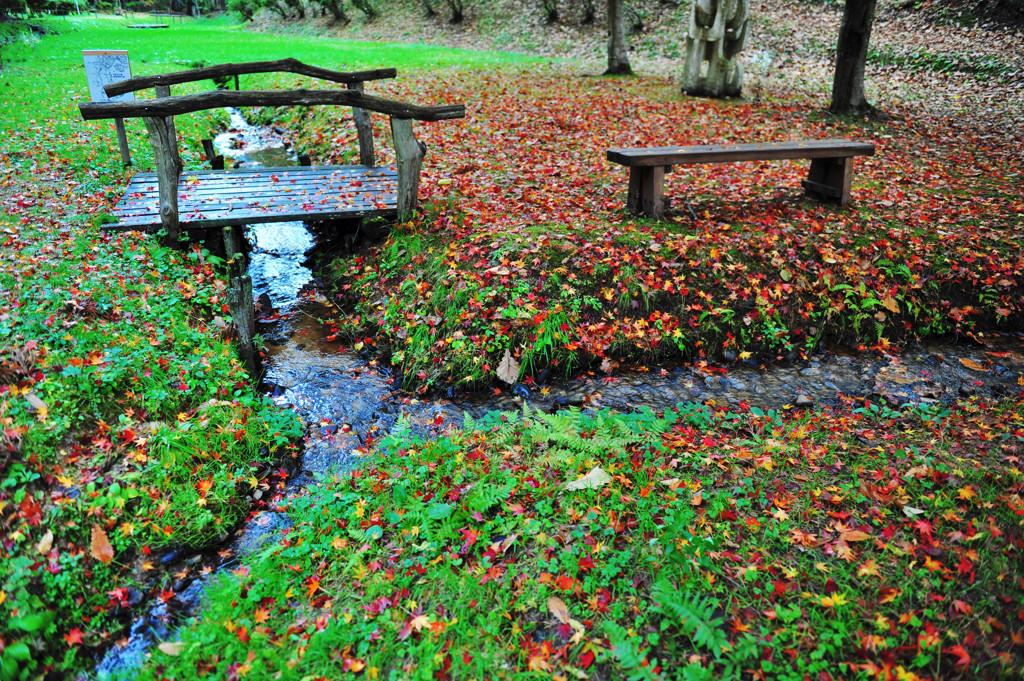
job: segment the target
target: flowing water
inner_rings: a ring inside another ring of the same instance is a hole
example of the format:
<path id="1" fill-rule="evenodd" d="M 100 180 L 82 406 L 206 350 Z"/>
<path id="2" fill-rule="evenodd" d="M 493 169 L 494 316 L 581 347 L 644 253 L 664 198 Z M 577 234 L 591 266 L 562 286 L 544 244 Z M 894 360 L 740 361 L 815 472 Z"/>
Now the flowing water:
<path id="1" fill-rule="evenodd" d="M 464 415 L 478 416 L 492 410 L 521 410 L 524 404 L 547 412 L 565 407 L 662 410 L 690 400 L 722 406 L 744 402 L 765 408 L 835 403 L 840 395 L 884 399 L 891 405 L 954 401 L 971 395 L 996 396 L 1018 392 L 1024 375 L 1024 339 L 1019 335 L 988 336 L 972 344 L 931 344 L 912 347 L 898 355 L 832 350 L 790 365 L 762 368 L 734 362 L 715 367 L 682 366 L 667 370 L 623 372 L 612 376 L 588 376 L 573 380 L 548 380 L 542 371 L 535 383 L 486 394 L 422 399 L 399 391 L 390 372 L 370 358 L 329 340 L 329 327 L 321 322 L 335 314 L 314 287 L 312 273 L 301 264 L 315 241 L 303 223 L 275 223 L 248 227 L 247 234 L 252 247 L 249 269 L 255 294 L 261 296 L 257 328 L 267 347 L 266 382 L 276 403 L 294 408 L 309 424 L 306 446 L 299 468 L 275 494 L 290 495 L 328 471 L 351 467 L 404 416 L 414 432 L 429 434 L 463 421 Z M 196 612 L 203 598 L 203 579 L 178 578 L 175 608 L 160 602 L 134 622 L 126 645 L 113 647 L 96 668 L 99 678 L 113 673 L 130 676 L 154 644 L 173 637 L 173 622 L 183 614 Z M 215 140 L 217 151 L 236 163 L 249 166 L 295 165 L 296 160 L 281 132 L 248 125 L 237 111 L 231 111 L 231 129 Z M 252 513 L 246 524 L 213 559 L 221 571 L 280 534 L 289 524 L 286 516 L 269 508 Z M 162 556 L 168 572 L 205 562 L 212 557 L 181 551 Z"/>

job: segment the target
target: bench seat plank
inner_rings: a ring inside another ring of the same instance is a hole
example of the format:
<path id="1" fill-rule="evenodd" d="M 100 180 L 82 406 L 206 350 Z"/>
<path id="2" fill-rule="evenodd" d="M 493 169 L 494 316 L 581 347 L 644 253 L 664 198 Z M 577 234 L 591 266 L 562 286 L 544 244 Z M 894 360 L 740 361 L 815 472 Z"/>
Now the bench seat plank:
<path id="1" fill-rule="evenodd" d="M 629 167 L 664 166 L 724 162 L 737 162 L 757 160 L 777 160 L 807 158 L 829 158 L 874 155 L 875 148 L 873 144 L 839 139 L 720 145 L 698 145 L 638 148 L 612 148 L 607 151 L 608 161 Z"/>
<path id="2" fill-rule="evenodd" d="M 811 159 L 811 166 L 803 186 L 809 195 L 820 198 L 837 200 L 841 205 L 848 205 L 851 197 L 853 157 L 874 155 L 875 148 L 873 144 L 840 139 L 816 140 L 718 145 L 690 145 L 636 148 L 611 148 L 607 150 L 607 160 L 630 168 L 627 208 L 630 212 L 658 219 L 664 215 L 664 176 L 675 165 L 793 159 Z"/>

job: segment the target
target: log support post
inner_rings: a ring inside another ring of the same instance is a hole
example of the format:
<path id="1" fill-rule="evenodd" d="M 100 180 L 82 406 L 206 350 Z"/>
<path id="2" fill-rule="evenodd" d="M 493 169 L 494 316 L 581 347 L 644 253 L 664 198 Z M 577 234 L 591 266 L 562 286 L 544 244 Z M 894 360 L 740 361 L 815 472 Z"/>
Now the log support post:
<path id="1" fill-rule="evenodd" d="M 169 123 L 169 119 L 161 117 L 144 117 L 143 120 L 149 133 L 154 152 L 156 169 L 158 177 L 161 223 L 164 230 L 164 244 L 178 248 L 180 231 L 178 205 L 178 189 L 181 167 L 181 162 L 178 153 L 177 140 L 173 133 L 173 122 Z"/>
<path id="2" fill-rule="evenodd" d="M 635 215 L 642 215 L 655 219 L 663 217 L 665 208 L 664 193 L 664 179 L 666 172 L 671 169 L 663 166 L 630 166 L 627 206 L 628 211 Z"/>
<path id="3" fill-rule="evenodd" d="M 207 139 L 203 139 L 201 142 L 208 162 L 209 162 L 212 170 L 223 170 L 225 166 L 224 156 L 217 154 L 213 144 L 213 140 Z"/>
<path id="4" fill-rule="evenodd" d="M 233 325 L 237 333 L 240 356 L 251 376 L 258 377 L 262 369 L 262 362 L 255 345 L 255 315 L 253 302 L 251 277 L 247 272 L 245 257 L 241 247 L 241 226 L 227 226 L 222 229 L 228 272 L 228 283 L 226 296 Z"/>
<path id="5" fill-rule="evenodd" d="M 352 110 L 354 122 L 357 130 L 360 165 L 372 167 L 376 166 L 371 116 L 369 112 L 361 108 L 353 107 Z M 347 83 L 347 89 L 364 93 L 364 84 L 360 82 Z"/>
<path id="6" fill-rule="evenodd" d="M 807 179 L 801 182 L 807 194 L 816 198 L 833 200 L 844 206 L 851 202 L 851 193 L 853 170 L 853 157 L 836 157 L 812 159 Z"/>
<path id="7" fill-rule="evenodd" d="M 411 119 L 391 117 L 391 124 L 392 134 L 396 155 L 398 176 L 397 185 L 397 214 L 400 221 L 408 219 L 417 206 L 421 165 L 426 152 L 426 145 L 416 139 Z"/>

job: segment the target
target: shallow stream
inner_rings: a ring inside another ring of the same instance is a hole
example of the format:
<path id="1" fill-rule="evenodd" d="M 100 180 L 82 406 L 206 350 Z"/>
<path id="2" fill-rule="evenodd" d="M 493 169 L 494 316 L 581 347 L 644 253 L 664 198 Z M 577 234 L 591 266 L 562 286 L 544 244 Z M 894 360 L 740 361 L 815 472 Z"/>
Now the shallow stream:
<path id="1" fill-rule="evenodd" d="M 249 269 L 255 294 L 261 297 L 256 327 L 267 343 L 266 382 L 276 403 L 293 407 L 309 424 L 306 446 L 300 466 L 273 495 L 290 495 L 328 471 L 351 466 L 404 416 L 416 432 L 437 432 L 452 423 L 461 424 L 466 412 L 475 417 L 492 410 L 520 410 L 524 404 L 546 411 L 565 407 L 663 410 L 681 402 L 696 401 L 722 406 L 743 402 L 764 408 L 835 404 L 839 395 L 886 399 L 891 406 L 924 402 L 948 403 L 972 395 L 992 397 L 1020 391 L 1024 373 L 1024 339 L 1019 335 L 992 336 L 971 344 L 936 343 L 912 347 L 898 355 L 830 350 L 794 364 L 761 368 L 735 362 L 715 367 L 682 366 L 668 370 L 621 372 L 609 377 L 589 376 L 574 380 L 547 380 L 490 393 L 451 398 L 420 398 L 397 390 L 391 373 L 370 358 L 330 340 L 330 327 L 322 322 L 336 314 L 316 288 L 312 273 L 302 264 L 315 239 L 301 222 L 251 225 L 246 232 L 252 247 Z M 128 675 L 141 664 L 150 647 L 173 636 L 173 621 L 184 613 L 195 613 L 202 601 L 203 579 L 179 579 L 175 585 L 177 603 L 173 609 L 160 602 L 134 622 L 127 645 L 112 648 L 97 667 L 97 676 L 115 673 Z M 216 138 L 215 147 L 230 163 L 251 166 L 291 166 L 297 162 L 281 132 L 248 125 L 237 111 L 231 111 L 231 129 Z M 234 565 L 248 553 L 275 538 L 289 523 L 286 516 L 267 507 L 265 498 L 245 525 L 218 554 L 220 562 L 212 574 Z M 197 566 L 209 557 L 184 553 L 161 557 L 168 571 Z"/>

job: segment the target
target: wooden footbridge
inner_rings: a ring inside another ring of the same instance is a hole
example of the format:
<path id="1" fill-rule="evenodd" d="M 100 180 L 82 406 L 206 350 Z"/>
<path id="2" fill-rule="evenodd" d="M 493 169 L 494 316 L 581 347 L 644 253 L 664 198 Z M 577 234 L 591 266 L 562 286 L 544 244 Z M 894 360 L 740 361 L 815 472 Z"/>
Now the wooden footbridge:
<path id="1" fill-rule="evenodd" d="M 426 148 L 414 135 L 412 120 L 435 121 L 465 117 L 464 105 L 420 106 L 364 94 L 364 82 L 396 77 L 395 68 L 345 73 L 309 66 L 291 58 L 277 61 L 225 64 L 159 75 L 132 78 L 104 86 L 109 97 L 154 87 L 156 97 L 147 100 L 79 103 L 81 114 L 87 120 L 142 117 L 153 145 L 156 172 L 136 175 L 114 210 L 117 221 L 106 229 L 149 231 L 163 229 L 165 243 L 178 247 L 182 231 L 222 227 L 229 280 L 227 298 L 243 358 L 250 371 L 257 374 L 260 360 L 253 341 L 255 329 L 251 280 L 246 272 L 239 226 L 246 224 L 382 216 L 404 217 L 416 208 L 420 171 Z M 174 116 L 213 108 L 265 106 L 314 106 L 319 105 L 351 106 L 358 136 L 360 165 L 189 171 L 183 176 Z M 293 73 L 345 85 L 345 89 L 317 90 L 238 90 L 240 75 L 273 72 Z M 389 115 L 396 160 L 395 166 L 376 166 L 370 112 Z M 221 90 L 172 97 L 171 85 L 234 76 L 236 91 Z"/>
<path id="2" fill-rule="evenodd" d="M 117 221 L 106 229 L 150 231 L 163 228 L 168 242 L 178 243 L 181 231 L 257 223 L 379 216 L 403 217 L 416 207 L 420 169 L 427 148 L 415 138 L 411 121 L 435 121 L 465 117 L 464 105 L 420 106 L 365 94 L 364 82 L 396 77 L 395 68 L 353 72 L 338 72 L 307 65 L 291 58 L 277 61 L 224 64 L 159 75 L 136 77 L 105 86 L 108 97 L 153 88 L 157 97 L 147 100 L 79 103 L 81 114 L 87 120 L 142 117 L 153 145 L 157 173 L 136 174 L 113 211 Z M 359 143 L 360 165 L 251 169 L 208 170 L 183 172 L 173 116 L 215 108 L 265 106 L 312 106 L 317 105 L 351 105 Z M 239 75 L 272 72 L 293 73 L 345 85 L 345 89 L 311 90 L 222 90 L 172 97 L 171 85 L 234 76 L 237 88 Z M 370 111 L 389 115 L 396 158 L 395 166 L 376 166 Z"/>

